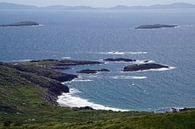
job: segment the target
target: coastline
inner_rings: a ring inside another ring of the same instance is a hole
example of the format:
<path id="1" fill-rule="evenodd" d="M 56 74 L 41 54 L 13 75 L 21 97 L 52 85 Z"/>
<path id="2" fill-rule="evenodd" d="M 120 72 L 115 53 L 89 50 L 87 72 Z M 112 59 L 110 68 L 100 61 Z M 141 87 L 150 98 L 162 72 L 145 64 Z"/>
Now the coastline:
<path id="1" fill-rule="evenodd" d="M 67 67 L 78 65 L 88 65 L 101 64 L 105 62 L 91 61 L 86 61 L 72 60 L 68 59 L 64 60 L 44 59 L 46 60 L 26 60 L 17 62 L 3 63 L 6 67 L 14 68 L 15 69 L 26 73 L 26 72 L 40 76 L 42 76 L 47 78 L 54 79 L 56 81 L 51 81 L 52 83 L 50 84 L 56 84 L 52 86 L 56 85 L 56 89 L 53 87 L 52 89 L 48 87 L 43 87 L 46 88 L 51 89 L 51 91 L 54 96 L 53 98 L 51 97 L 52 96 L 48 97 L 53 99 L 48 99 L 52 103 L 56 103 L 61 106 L 64 107 L 72 108 L 85 109 L 86 107 L 90 107 L 90 109 L 97 110 L 109 110 L 118 112 L 119 111 L 124 112 L 131 111 L 133 110 L 131 109 L 122 109 L 111 107 L 106 106 L 99 104 L 94 103 L 89 101 L 89 100 L 81 98 L 76 95 L 75 94 L 80 91 L 75 92 L 75 89 L 70 89 L 67 85 L 68 83 L 77 82 L 89 82 L 94 80 L 84 79 L 80 79 L 78 75 L 68 74 L 64 73 L 63 70 Z M 116 80 L 133 79 L 140 80 L 147 79 L 147 77 L 145 76 L 111 76 L 112 79 Z M 185 107 L 170 107 L 168 108 L 163 108 L 154 110 L 151 112 L 164 112 L 162 113 L 178 111 L 185 109 Z M 168 67 L 170 68 L 162 69 L 155 69 L 143 70 L 146 71 L 159 71 L 170 70 L 174 68 L 172 67 Z M 40 81 L 38 82 L 34 80 L 29 80 L 41 86 L 44 85 Z M 65 91 L 58 88 L 59 87 L 64 87 L 66 92 L 63 92 Z M 24 78 L 29 79 L 29 76 Z M 136 111 L 136 109 L 135 109 L 132 111 Z M 135 71 L 138 72 L 142 72 L 140 71 Z M 123 73 L 125 72 L 120 71 Z M 47 75 L 50 74 L 50 76 Z"/>

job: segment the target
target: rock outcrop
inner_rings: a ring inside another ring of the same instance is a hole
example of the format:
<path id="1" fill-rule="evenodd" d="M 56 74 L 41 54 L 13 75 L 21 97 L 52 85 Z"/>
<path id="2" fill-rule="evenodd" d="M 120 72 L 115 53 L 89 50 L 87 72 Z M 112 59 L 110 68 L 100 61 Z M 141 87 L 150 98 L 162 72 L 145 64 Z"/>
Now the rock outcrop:
<path id="1" fill-rule="evenodd" d="M 115 62 L 131 62 L 136 61 L 136 60 L 125 58 L 106 58 L 108 59 L 104 59 L 104 61 Z"/>
<path id="2" fill-rule="evenodd" d="M 111 70 L 106 69 L 94 70 L 87 69 L 79 71 L 77 73 L 92 74 L 97 74 L 99 72 L 109 72 Z"/>
<path id="3" fill-rule="evenodd" d="M 169 68 L 169 66 L 161 65 L 162 64 L 151 63 L 147 63 L 145 64 L 137 64 L 129 65 L 125 67 L 124 67 L 123 71 L 126 71 L 124 72 L 129 71 L 139 71 L 153 69 L 168 68 Z"/>

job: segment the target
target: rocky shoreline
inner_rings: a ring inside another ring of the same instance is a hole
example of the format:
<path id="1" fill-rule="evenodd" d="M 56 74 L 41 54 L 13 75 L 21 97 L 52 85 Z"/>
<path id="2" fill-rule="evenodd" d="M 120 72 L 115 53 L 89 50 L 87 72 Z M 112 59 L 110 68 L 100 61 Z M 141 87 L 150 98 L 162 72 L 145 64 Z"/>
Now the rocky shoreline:
<path id="1" fill-rule="evenodd" d="M 36 60 L 21 62 L 0 63 L 0 69 L 7 69 L 16 71 L 17 75 L 26 80 L 47 90 L 47 92 L 43 97 L 46 101 L 53 104 L 58 105 L 57 101 L 58 97 L 64 93 L 69 93 L 69 89 L 67 85 L 61 83 L 64 82 L 70 81 L 76 78 L 78 78 L 78 75 L 64 73 L 64 69 L 68 69 L 72 66 L 81 65 L 95 65 L 104 64 L 104 62 L 94 61 L 72 60 L 60 60 L 50 59 L 46 59 L 44 60 Z M 131 64 L 123 68 L 122 71 L 127 72 L 139 71 L 152 69 L 169 68 L 169 66 L 159 64 L 155 63 L 150 63 L 147 61 L 142 62 L 144 63 L 138 64 Z M 102 68 L 103 69 L 96 69 L 98 70 L 90 69 L 86 69 L 79 71 L 76 72 L 79 74 L 96 74 L 100 72 L 111 72 L 109 71 L 111 70 Z M 119 62 L 123 61 L 124 62 L 133 62 L 137 60 L 131 60 L 133 59 L 124 58 L 106 58 L 108 59 L 104 59 L 104 61 Z M 95 110 L 91 107 L 87 106 L 85 107 L 73 108 L 76 110 Z M 184 110 L 178 110 L 181 111 L 188 109 L 186 108 L 182 109 Z M 173 112 L 177 111 L 173 109 Z"/>
<path id="2" fill-rule="evenodd" d="M 10 71 L 15 71 L 17 75 L 18 76 L 22 79 L 26 80 L 35 85 L 37 85 L 42 88 L 47 90 L 47 92 L 43 97 L 46 101 L 52 104 L 57 105 L 58 105 L 56 101 L 57 101 L 58 97 L 59 96 L 63 93 L 69 93 L 69 87 L 61 83 L 64 82 L 70 81 L 78 77 L 77 75 L 69 74 L 63 72 L 64 68 L 67 67 L 77 65 L 86 65 L 97 64 L 101 64 L 102 62 L 92 61 L 88 61 L 68 60 L 59 60 L 47 59 L 45 60 L 37 60 L 21 62 L 14 62 L 6 63 L 0 62 L 0 68 L 1 70 Z"/>

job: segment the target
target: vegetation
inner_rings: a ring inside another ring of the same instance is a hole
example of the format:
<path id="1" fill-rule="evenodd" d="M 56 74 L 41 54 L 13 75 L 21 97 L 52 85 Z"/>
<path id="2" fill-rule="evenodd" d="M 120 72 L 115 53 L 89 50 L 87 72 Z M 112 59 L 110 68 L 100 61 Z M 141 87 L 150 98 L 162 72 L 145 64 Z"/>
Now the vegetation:
<path id="1" fill-rule="evenodd" d="M 52 128 L 57 129 L 195 129 L 195 110 L 191 110 L 183 112 L 175 113 L 157 114 L 149 112 L 133 112 L 135 111 L 125 112 L 100 111 L 92 110 L 84 110 L 64 108 L 57 106 L 56 102 L 56 97 L 55 92 L 50 89 L 55 84 L 59 81 L 46 77 L 36 72 L 32 72 L 22 71 L 8 64 L 0 63 L 0 128 L 21 129 L 25 128 L 34 129 L 48 129 Z"/>

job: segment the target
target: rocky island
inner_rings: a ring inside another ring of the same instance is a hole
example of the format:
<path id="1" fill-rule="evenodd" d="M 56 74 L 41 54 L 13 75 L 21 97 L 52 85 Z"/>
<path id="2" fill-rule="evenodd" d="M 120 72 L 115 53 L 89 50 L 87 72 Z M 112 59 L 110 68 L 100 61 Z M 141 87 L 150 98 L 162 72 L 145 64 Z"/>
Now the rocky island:
<path id="1" fill-rule="evenodd" d="M 172 25 L 158 24 L 154 24 L 152 25 L 142 25 L 135 28 L 138 29 L 154 29 L 167 28 L 173 28 L 179 26 L 177 25 Z"/>
<path id="2" fill-rule="evenodd" d="M 111 70 L 106 69 L 94 70 L 87 69 L 79 71 L 77 73 L 92 74 L 97 74 L 99 72 L 109 72 Z"/>
<path id="3" fill-rule="evenodd" d="M 140 71 L 145 70 L 156 69 L 165 68 L 169 68 L 169 66 L 161 65 L 162 64 L 151 63 L 147 63 L 145 64 L 135 64 L 129 65 L 125 67 L 124 67 L 123 71 L 125 72 L 130 71 Z"/>
<path id="4" fill-rule="evenodd" d="M 39 24 L 39 23 L 32 21 L 19 21 L 21 22 L 17 22 L 9 24 L 0 25 L 0 27 L 13 27 L 16 26 L 14 27 L 25 26 L 38 26 Z"/>
<path id="5" fill-rule="evenodd" d="M 104 59 L 104 61 L 115 62 L 131 62 L 136 61 L 136 60 L 125 58 L 108 58 Z"/>

